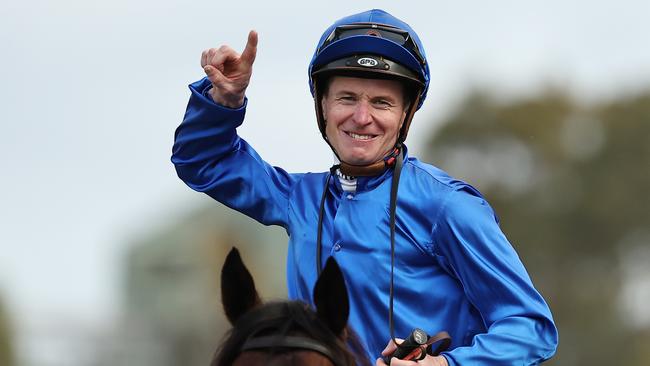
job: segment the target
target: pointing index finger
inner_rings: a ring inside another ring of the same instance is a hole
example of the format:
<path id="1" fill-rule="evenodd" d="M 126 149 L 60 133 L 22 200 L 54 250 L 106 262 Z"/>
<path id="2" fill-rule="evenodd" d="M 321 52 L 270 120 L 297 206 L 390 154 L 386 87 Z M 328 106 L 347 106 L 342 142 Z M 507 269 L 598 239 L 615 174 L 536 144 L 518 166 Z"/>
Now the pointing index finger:
<path id="1" fill-rule="evenodd" d="M 254 29 L 249 32 L 247 43 L 244 50 L 241 55 L 241 59 L 250 65 L 252 65 L 255 59 L 257 50 L 258 38 L 258 34 Z"/>

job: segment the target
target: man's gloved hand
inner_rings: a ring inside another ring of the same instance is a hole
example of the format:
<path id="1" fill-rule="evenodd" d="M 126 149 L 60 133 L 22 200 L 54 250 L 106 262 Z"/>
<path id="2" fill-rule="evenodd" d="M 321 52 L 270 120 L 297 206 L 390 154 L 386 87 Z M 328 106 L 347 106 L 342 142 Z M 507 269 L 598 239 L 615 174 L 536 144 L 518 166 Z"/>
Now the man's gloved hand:
<path id="1" fill-rule="evenodd" d="M 428 355 L 425 358 L 419 361 L 407 361 L 394 358 L 391 361 L 391 366 L 448 366 L 448 362 L 444 356 L 437 356 L 435 357 Z M 387 356 L 393 353 L 398 346 L 390 339 L 386 347 L 382 352 L 382 356 Z M 387 366 L 385 362 L 381 358 L 377 358 L 375 365 L 378 366 Z M 400 339 L 396 340 L 401 343 L 404 340 Z"/>

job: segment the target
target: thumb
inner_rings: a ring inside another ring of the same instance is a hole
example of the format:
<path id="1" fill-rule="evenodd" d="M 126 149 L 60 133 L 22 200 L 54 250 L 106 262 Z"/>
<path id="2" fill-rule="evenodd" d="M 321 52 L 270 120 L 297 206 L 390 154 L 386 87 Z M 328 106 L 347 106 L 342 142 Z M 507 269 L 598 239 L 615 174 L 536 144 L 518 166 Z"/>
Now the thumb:
<path id="1" fill-rule="evenodd" d="M 223 80 L 224 77 L 222 73 L 216 68 L 210 65 L 206 65 L 203 69 L 206 75 L 211 82 L 211 83 L 216 84 Z"/>
<path id="2" fill-rule="evenodd" d="M 381 352 L 382 356 L 386 356 L 390 355 L 396 350 L 397 346 L 397 345 L 391 338 L 383 351 Z M 399 343 L 401 343 L 404 341 L 403 340 L 398 338 L 395 340 Z"/>

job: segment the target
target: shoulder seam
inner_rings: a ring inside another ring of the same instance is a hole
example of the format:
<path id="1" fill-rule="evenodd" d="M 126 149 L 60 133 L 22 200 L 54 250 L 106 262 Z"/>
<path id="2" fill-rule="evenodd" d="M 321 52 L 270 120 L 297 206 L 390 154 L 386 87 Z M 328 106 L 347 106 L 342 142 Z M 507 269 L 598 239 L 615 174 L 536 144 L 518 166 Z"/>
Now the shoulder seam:
<path id="1" fill-rule="evenodd" d="M 430 172 L 423 168 L 415 164 L 411 161 L 406 161 L 408 162 L 406 163 L 411 165 L 416 169 L 421 171 L 432 179 L 441 184 L 451 189 L 451 190 L 455 190 L 455 187 L 454 187 L 447 183 L 443 182 L 437 178 Z"/>

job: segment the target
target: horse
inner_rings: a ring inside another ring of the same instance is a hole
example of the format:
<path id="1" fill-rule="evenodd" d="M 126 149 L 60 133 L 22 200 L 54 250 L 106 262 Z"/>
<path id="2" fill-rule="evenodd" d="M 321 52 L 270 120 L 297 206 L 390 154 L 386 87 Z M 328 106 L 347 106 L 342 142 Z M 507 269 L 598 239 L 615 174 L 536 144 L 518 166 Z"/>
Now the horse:
<path id="1" fill-rule="evenodd" d="M 221 275 L 221 288 L 223 308 L 227 318 L 232 326 L 212 359 L 211 366 L 254 366 L 258 365 L 275 366 L 303 365 L 326 366 L 343 366 L 370 365 L 357 336 L 347 325 L 349 313 L 349 300 L 342 272 L 334 259 L 330 257 L 327 262 L 313 289 L 315 309 L 305 302 L 299 301 L 280 301 L 263 303 L 255 287 L 254 280 L 243 262 L 237 249 L 233 248 L 225 259 Z"/>

